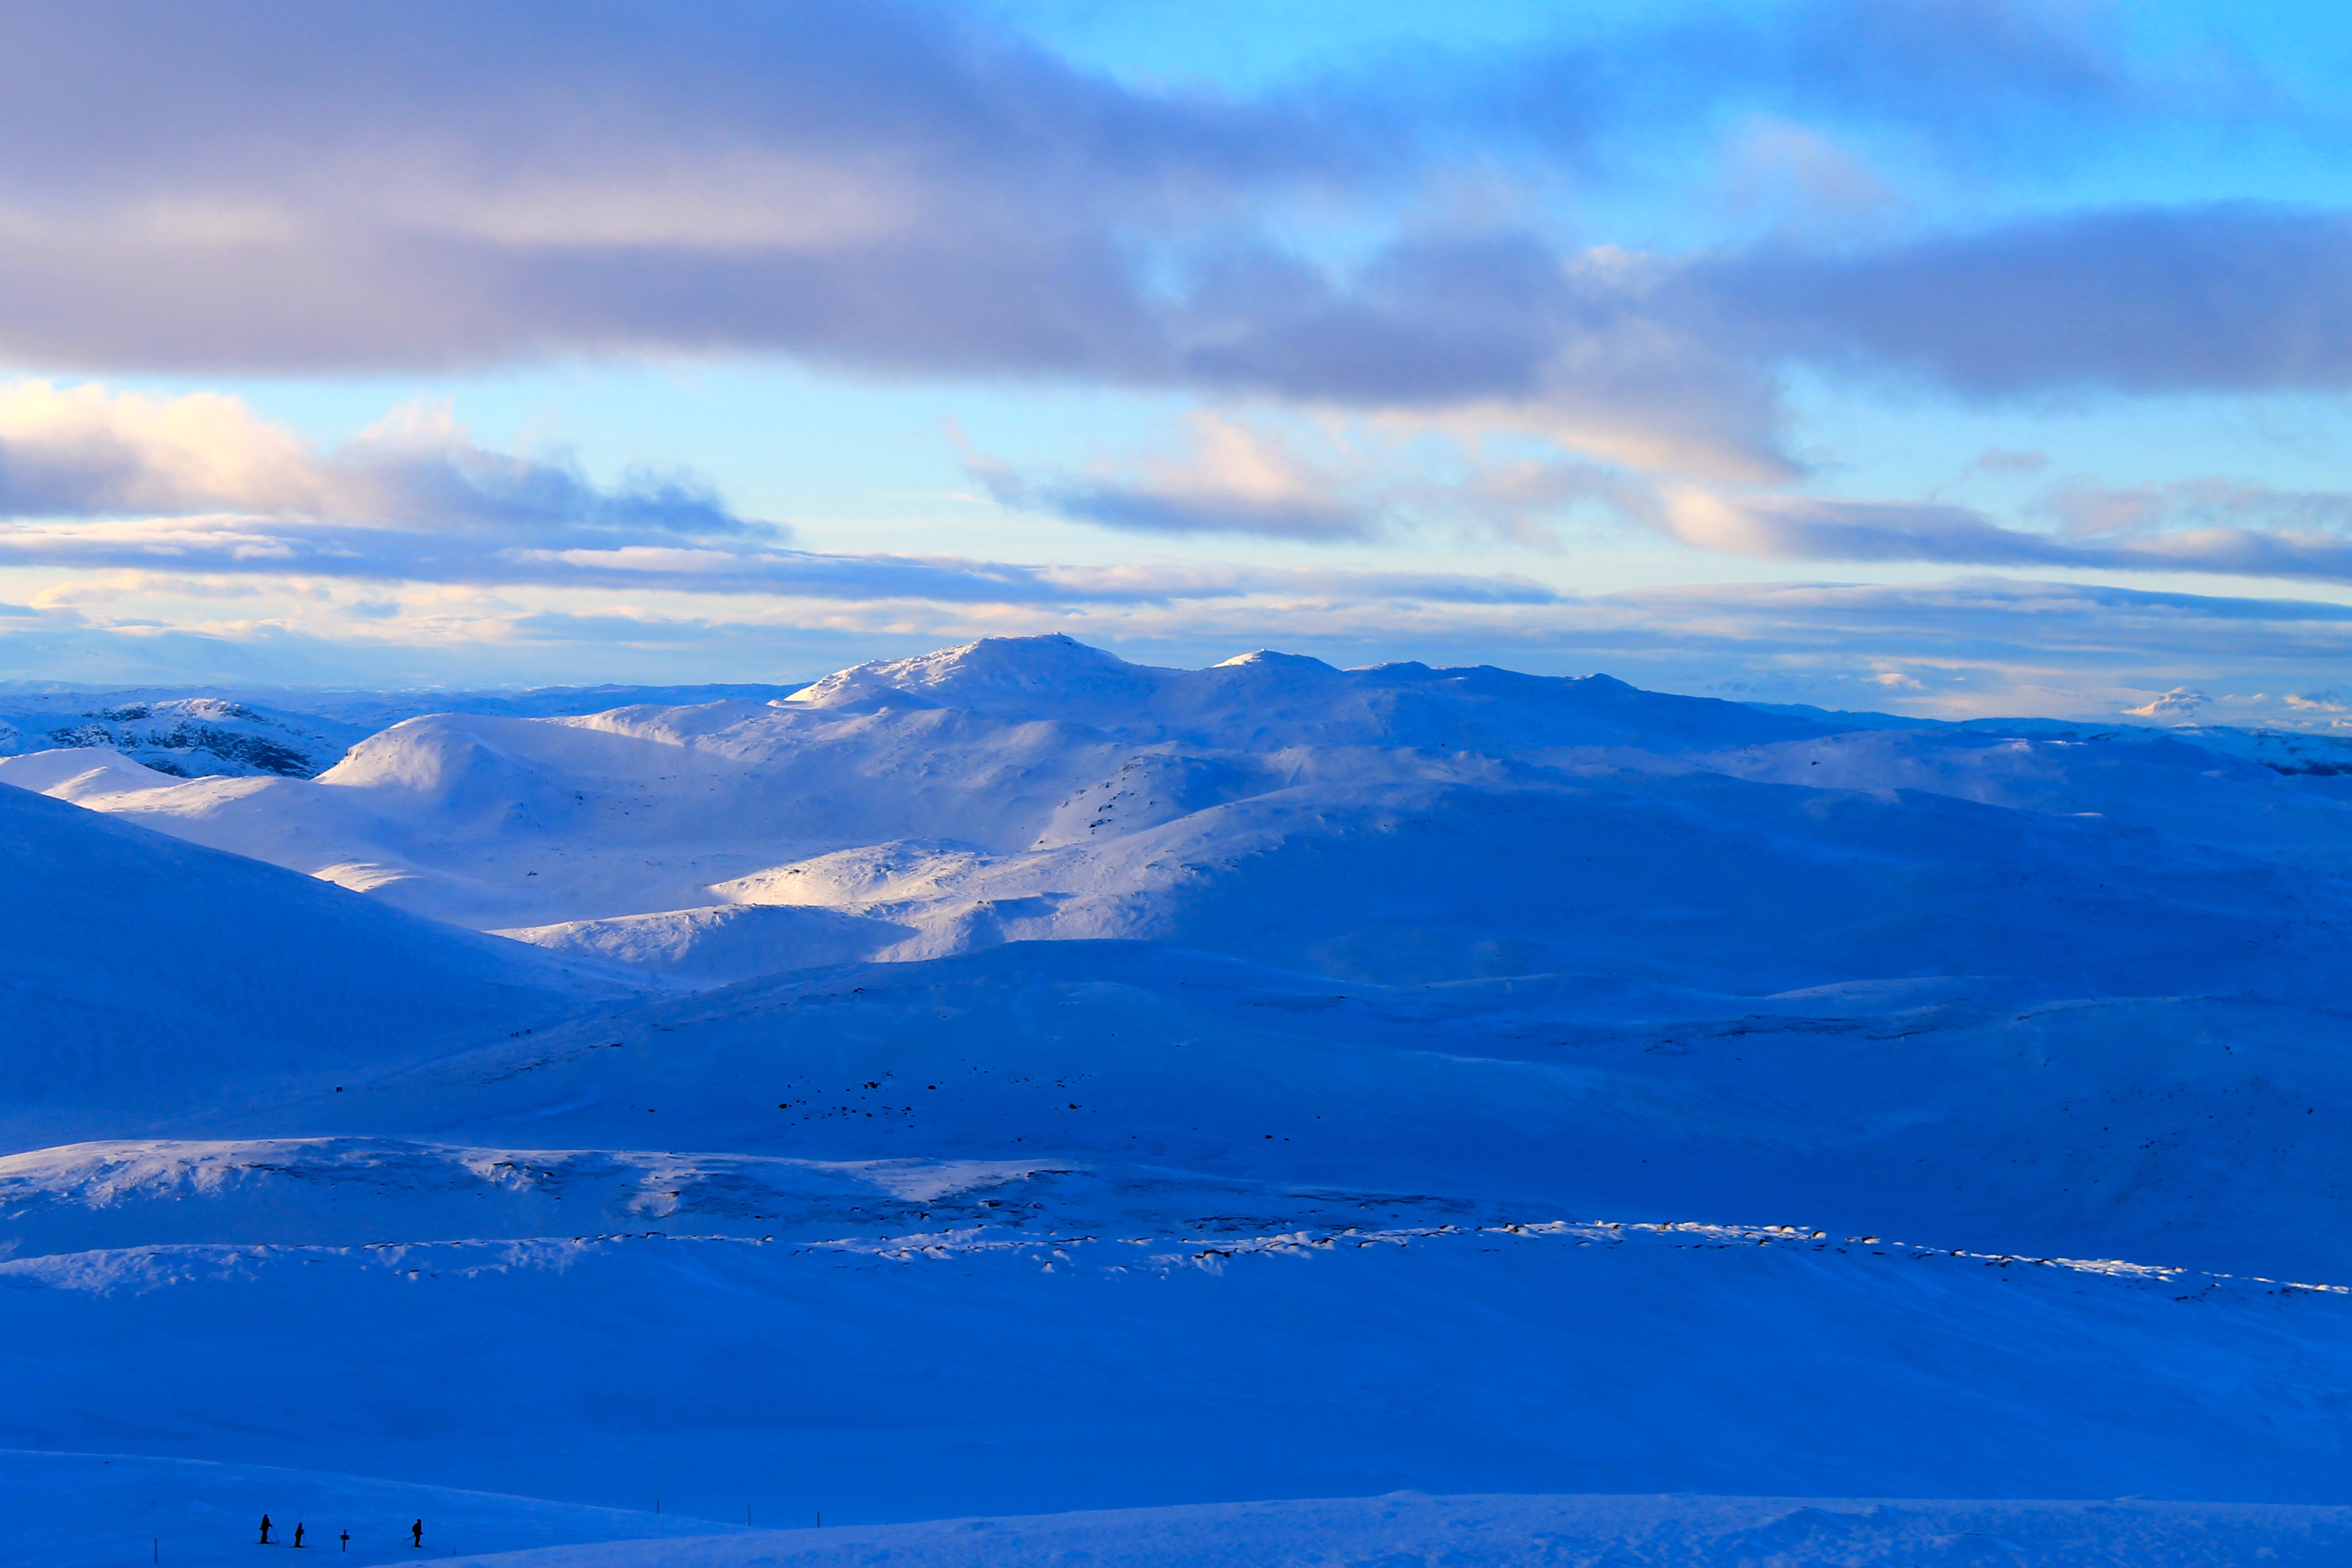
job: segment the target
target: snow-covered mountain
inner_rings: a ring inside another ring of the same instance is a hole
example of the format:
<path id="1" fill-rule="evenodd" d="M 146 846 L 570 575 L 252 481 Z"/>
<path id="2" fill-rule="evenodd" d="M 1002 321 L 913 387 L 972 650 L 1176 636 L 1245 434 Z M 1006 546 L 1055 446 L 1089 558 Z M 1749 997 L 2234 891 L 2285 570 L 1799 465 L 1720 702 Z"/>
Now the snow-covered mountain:
<path id="1" fill-rule="evenodd" d="M 858 667 L 779 699 L 642 704 L 586 716 L 420 715 L 365 738 L 320 777 L 171 778 L 100 748 L 0 760 L 12 1037 L 0 1187 L 0 1445 L 236 1460 L 212 1499 L 278 1465 L 596 1505 L 842 1521 L 1418 1491 L 2348 1500 L 2338 1400 L 2352 1379 L 2352 1089 L 2340 989 L 2352 966 L 2352 803 L 2338 775 L 2147 730 L 1875 725 L 1495 670 L 1358 669 L 1265 654 L 1180 672 L 1042 637 Z M 1928 1561 L 1918 1527 L 1864 1536 L 1781 1513 L 1727 1529 L 1719 1558 L 1809 1529 L 1858 1563 Z M 803 1546 L 750 1536 L 568 1559 L 725 1563 Z M 2236 1515 L 2201 1514 L 2166 1538 L 2183 1562 L 2237 1561 Z M 482 1543 L 546 1539 L 511 1501 L 480 1505 Z M 2273 1551 L 2334 1523 L 2277 1515 Z M 302 1496 L 376 1496 L 329 1477 Z"/>
<path id="2" fill-rule="evenodd" d="M 796 686 L 740 686 L 563 688 L 520 691 L 404 693 L 312 692 L 279 689 L 243 692 L 130 689 L 111 692 L 33 689 L 0 686 L 0 757 L 61 748 L 101 748 L 123 753 L 146 767 L 172 777 L 313 777 L 336 763 L 350 745 L 403 719 L 441 712 L 537 717 L 593 713 L 628 703 L 678 703 L 784 696 Z"/>
<path id="3" fill-rule="evenodd" d="M 370 732 L 366 728 L 209 696 L 166 697 L 0 694 L 0 756 L 66 748 L 101 748 L 128 757 L 149 769 L 171 777 L 259 776 L 312 777 L 332 764 L 347 747 Z"/>
<path id="4" fill-rule="evenodd" d="M 1728 964 L 1717 979 L 1756 990 L 1963 968 L 2104 987 L 2204 962 L 2302 966 L 2323 961 L 2302 911 L 2341 896 L 2330 878 L 2352 865 L 2352 799 L 2304 777 L 2138 731 L 2092 741 L 1952 730 L 1830 731 L 1822 721 L 1583 680 L 1393 665 L 1358 672 L 1265 653 L 1195 672 L 1145 668 L 1060 637 L 1006 639 L 844 671 L 780 701 L 632 708 L 557 721 L 453 715 L 409 720 L 363 742 L 320 778 L 167 782 L 29 757 L 0 763 L 0 776 L 204 843 L 301 870 L 424 914 L 706 984 L 869 956 L 920 958 L 1017 939 L 1143 939 L 1265 958 L 1333 975 L 1439 980 L 1612 963 L 1675 973 Z M 2183 900 L 2243 935 L 2213 942 L 2180 921 L 2120 922 L 2115 910 Z M 2260 935 L 2283 918 L 2303 935 Z"/>

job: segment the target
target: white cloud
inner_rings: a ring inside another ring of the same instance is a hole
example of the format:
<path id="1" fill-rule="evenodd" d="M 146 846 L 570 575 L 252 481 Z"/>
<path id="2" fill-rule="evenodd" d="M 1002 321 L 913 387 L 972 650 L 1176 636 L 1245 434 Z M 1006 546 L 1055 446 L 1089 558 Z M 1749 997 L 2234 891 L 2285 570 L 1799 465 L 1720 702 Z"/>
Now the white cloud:
<path id="1" fill-rule="evenodd" d="M 0 386 L 0 515 L 60 517 L 227 510 L 315 514 L 331 508 L 340 485 L 332 472 L 291 433 L 259 420 L 238 400 L 208 391 L 163 400 L 92 384 L 64 388 L 36 379 Z"/>
<path id="2" fill-rule="evenodd" d="M 2182 687 L 2168 690 L 2143 705 L 2124 710 L 2126 714 L 2137 717 L 2181 722 L 2191 721 L 2210 700 L 2205 693 Z"/>
<path id="3" fill-rule="evenodd" d="M 33 379 L 0 387 L 0 521 L 32 518 L 55 528 L 65 520 L 163 519 L 154 526 L 186 537 L 209 527 L 246 535 L 251 548 L 284 557 L 300 552 L 292 542 L 262 544 L 263 537 L 307 525 L 335 531 L 347 546 L 363 531 L 492 535 L 541 544 L 610 540 L 615 535 L 779 538 L 781 530 L 737 518 L 702 483 L 689 476 L 634 473 L 621 487 L 598 487 L 567 461 L 498 453 L 478 447 L 444 407 L 404 407 L 331 454 L 317 453 L 290 432 L 260 419 L 236 399 L 208 391 L 163 399 L 92 384 L 68 388 Z"/>

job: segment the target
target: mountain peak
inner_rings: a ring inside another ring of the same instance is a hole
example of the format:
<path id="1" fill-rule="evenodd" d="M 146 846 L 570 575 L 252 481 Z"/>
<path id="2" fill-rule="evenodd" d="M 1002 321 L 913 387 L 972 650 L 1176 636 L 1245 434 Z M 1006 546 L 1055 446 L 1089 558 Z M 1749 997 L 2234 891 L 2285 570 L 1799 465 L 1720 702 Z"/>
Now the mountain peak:
<path id="1" fill-rule="evenodd" d="M 793 705 L 826 709 L 919 705 L 951 706 L 980 711 L 995 711 L 1009 699 L 1017 701 L 1041 692 L 1069 696 L 1147 698 L 1168 672 L 1136 665 L 1061 633 L 1036 636 L 994 637 L 912 658 L 873 661 L 839 671 L 785 700 Z"/>
<path id="2" fill-rule="evenodd" d="M 1336 672 L 1336 668 L 1318 658 L 1262 648 L 1230 658 L 1210 668 L 1221 669 L 1242 668 L 1286 668 Z"/>

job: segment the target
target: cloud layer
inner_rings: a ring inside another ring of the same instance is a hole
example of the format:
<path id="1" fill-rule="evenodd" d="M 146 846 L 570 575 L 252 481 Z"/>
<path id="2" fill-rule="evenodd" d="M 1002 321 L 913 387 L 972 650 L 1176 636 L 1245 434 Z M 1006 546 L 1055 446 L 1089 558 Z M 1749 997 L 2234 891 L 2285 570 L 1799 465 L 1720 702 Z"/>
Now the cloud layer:
<path id="1" fill-rule="evenodd" d="M 1669 491 L 1663 516 L 1671 534 L 1700 548 L 1763 559 L 1797 561 L 1913 562 L 2003 567 L 2066 567 L 2102 572 L 2200 573 L 2324 583 L 2352 583 L 2352 494 L 2281 494 L 2258 486 L 2210 480 L 2116 492 L 2078 487 L 2059 491 L 2044 503 L 2070 524 L 2054 534 L 2002 525 L 1969 508 L 1937 504 L 1861 501 L 1785 496 L 1738 497 L 1689 488 Z M 2178 526 L 2184 521 L 2227 519 L 2238 525 Z M 2303 526 L 2260 527 L 2282 519 Z"/>
<path id="2" fill-rule="evenodd" d="M 619 488 L 598 487 L 568 464 L 485 451 L 438 412 L 412 410 L 324 457 L 232 399 L 207 393 L 170 399 L 34 382 L 0 388 L 0 564 L 253 577 L 495 585 L 1034 606 L 1173 602 L 1288 592 L 1468 604 L 1549 602 L 1554 592 L 1521 577 L 1375 571 L 1250 569 L 1213 566 L 1098 567 L 1021 564 L 946 556 L 828 553 L 786 548 L 787 529 L 739 517 L 694 476 L 637 476 Z"/>
<path id="3" fill-rule="evenodd" d="M 1687 109 L 1843 117 L 1967 169 L 2061 113 L 2073 130 L 2228 109 L 2219 86 L 2150 71 L 2088 16 L 1986 0 L 1686 10 L 1509 59 L 1434 59 L 1417 76 L 1333 77 L 1253 100 L 1119 85 L 965 12 L 878 0 L 713 1 L 683 23 L 618 3 L 577 6 L 557 28 L 519 11 L 443 1 L 320 12 L 288 0 L 152 6 L 32 0 L 0 10 L 0 357 L 90 370 L 211 372 L 460 367 L 568 354 L 780 353 L 889 374 L 1025 375 L 1370 409 L 1502 409 L 1592 457 L 1688 477 L 1787 478 L 1774 369 L 1792 361 L 1890 368 L 1976 395 L 2095 384 L 2133 389 L 2346 386 L 2352 374 L 2352 231 L 2343 212 L 2247 205 L 2083 212 L 1806 248 L 1783 235 L 1756 242 L 1633 252 L 1570 238 L 1543 201 L 1514 200 L 1440 220 L 1414 216 L 1466 161 L 1505 164 L 1539 181 L 1618 171 L 1644 137 L 1686 133 Z M 1742 144 L 1815 188 L 1851 159 L 1802 124 L 1769 120 Z M 1300 239 L 1300 214 L 1317 213 L 1344 243 Z M 1115 522 L 1133 499 L 1102 495 L 1094 507 Z"/>

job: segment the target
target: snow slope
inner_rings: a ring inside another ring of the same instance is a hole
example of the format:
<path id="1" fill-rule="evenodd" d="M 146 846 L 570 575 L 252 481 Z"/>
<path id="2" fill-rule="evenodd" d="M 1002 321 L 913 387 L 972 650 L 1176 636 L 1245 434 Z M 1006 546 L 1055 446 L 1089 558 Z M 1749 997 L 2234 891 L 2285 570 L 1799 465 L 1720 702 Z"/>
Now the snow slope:
<path id="1" fill-rule="evenodd" d="M 8 1557 L 19 1568 L 80 1568 L 152 1562 L 196 1568 L 250 1563 L 257 1552 L 257 1521 L 266 1511 L 274 1520 L 273 1544 L 289 1544 L 297 1523 L 306 1526 L 306 1548 L 333 1552 L 339 1568 L 357 1568 L 415 1558 L 407 1526 L 422 1519 L 435 1557 L 456 1551 L 506 1552 L 571 1543 L 687 1536 L 705 1552 L 730 1531 L 728 1522 L 645 1511 L 595 1508 L 368 1478 L 195 1459 L 159 1459 L 139 1455 L 0 1450 L 0 1516 L 9 1520 Z"/>
<path id="2" fill-rule="evenodd" d="M 2149 830 L 2169 840 L 2214 847 L 2268 862 L 2343 875 L 2352 871 L 2352 795 L 2310 786 L 2317 775 L 2284 778 L 2273 765 L 2218 753 L 2204 745 L 2150 732 L 2127 732 L 2092 739 L 2038 738 L 1960 731 L 1863 731 L 1745 748 L 1707 759 L 1709 766 L 1737 777 L 1843 791 L 1922 791 L 2048 816 L 2098 819 L 2119 826 Z"/>
<path id="3" fill-rule="evenodd" d="M 541 717 L 593 713 L 630 703 L 681 704 L 730 699 L 765 700 L 787 695 L 798 686 L 599 687 L 509 691 L 326 692 L 273 689 L 246 690 L 135 689 L 110 691 L 26 689 L 22 683 L 0 683 L 0 757 L 58 748 L 102 747 L 121 752 L 171 778 L 274 775 L 309 778 L 331 766 L 351 744 L 404 719 L 439 712 Z"/>
<path id="4" fill-rule="evenodd" d="M 2331 1016 L 2249 998 L 2114 997 L 2020 1005 L 1964 978 L 1749 998 L 1575 976 L 1413 988 L 1339 984 L 1173 950 L 1123 944 L 1021 943 L 950 960 L 844 969 L 608 1012 L 421 1067 L 390 1068 L 301 1113 L 308 1134 L 509 1151 L 666 1149 L 680 1225 L 730 1235 L 774 1230 L 762 1162 L 1026 1162 L 1020 1213 L 1075 1231 L 1163 1216 L 1198 1227 L 1229 1205 L 1267 1226 L 1334 1223 L 1356 1203 L 1380 1223 L 1568 1216 L 1788 1223 L 1982 1249 L 2126 1258 L 2232 1271 L 2352 1281 L 2352 1165 L 2340 1141 L 2352 1086 Z M 480 1237 L 541 1235 L 542 1179 L 508 1172 L 500 1194 L 472 1197 Z M 932 1204 L 885 1209 L 869 1191 L 830 1211 L 839 1225 L 919 1225 Z M 218 1137 L 266 1137 L 292 1130 L 280 1110 L 213 1120 Z M 396 1239 L 327 1229 L 297 1240 Z"/>
<path id="5" fill-rule="evenodd" d="M 118 694 L 0 694 L 0 756 L 61 748 L 99 747 L 122 752 L 146 767 L 176 777 L 275 775 L 309 778 L 331 766 L 349 745 L 365 737 L 368 728 L 217 697 Z"/>
<path id="6" fill-rule="evenodd" d="M 0 1001 L 9 1026 L 0 1040 L 0 1140 L 16 1149 L 104 1131 L 142 1130 L 295 1089 L 330 1092 L 343 1079 L 557 1018 L 585 1005 L 631 994 L 612 973 L 425 921 L 275 867 L 204 848 L 24 790 L 0 790 Z"/>
<path id="7" fill-rule="evenodd" d="M 1432 1497 L 1410 1492 L 1381 1497 L 945 1521 L 919 1525 L 739 1533 L 721 1537 L 558 1548 L 467 1562 L 512 1568 L 841 1568 L 884 1560 L 901 1568 L 1028 1568 L 1081 1562 L 1118 1568 L 1218 1568 L 1241 1562 L 1277 1568 L 1345 1563 L 1540 1568 L 1605 1563 L 1613 1568 L 1933 1568 L 2030 1563 L 2040 1568 L 2216 1568 L 2243 1563 L 2334 1564 L 2352 1554 L 2352 1518 L 2340 1510 L 2146 1502 L 1971 1502 L 1839 1499 L 1564 1496 Z"/>
<path id="8" fill-rule="evenodd" d="M 603 1504 L 665 1505 L 705 1518 L 826 1515 L 841 1523 L 1251 1498 L 1499 1489 L 1868 1496 L 2120 1495 L 2341 1502 L 2348 1500 L 2337 1392 L 2352 1375 L 2352 1299 L 2268 1283 L 1781 1237 L 1742 1229 L 1539 1225 L 1190 1236 L 1164 1229 L 1024 1240 L 866 1231 L 821 1242 L 691 1237 L 653 1225 L 541 1239 L 359 1246 L 180 1245 L 32 1257 L 0 1263 L 0 1316 L 12 1369 L 0 1393 L 0 1431 L 16 1446 L 235 1458 Z"/>
<path id="9" fill-rule="evenodd" d="M 23 1128 L 0 1167 L 0 1444 L 377 1476 L 571 1504 L 839 1524 L 1422 1491 L 1550 1500 L 1310 1507 L 1137 1521 L 1020 1522 L 1003 1553 L 958 1556 L 975 1531 L 579 1547 L 570 1562 L 754 1563 L 886 1551 L 911 1561 L 1181 1561 L 1241 1530 L 1263 1557 L 1433 1554 L 1498 1518 L 1459 1560 L 1760 1562 L 2228 1561 L 2243 1551 L 2336 1552 L 2335 1515 L 1946 1503 L 1874 1510 L 1769 1499 L 2147 1497 L 2245 1503 L 2352 1503 L 2341 1392 L 2352 1384 L 2352 1068 L 2342 1054 L 2352 893 L 2338 780 L 2147 733 L 1885 728 L 1492 670 L 1339 669 L 1273 654 L 1171 672 L 1049 638 L 1003 640 L 845 671 L 784 700 L 642 705 L 589 716 L 420 716 L 371 736 L 320 778 L 171 779 L 93 750 L 0 760 L 13 1010 L 5 1104 Z"/>

